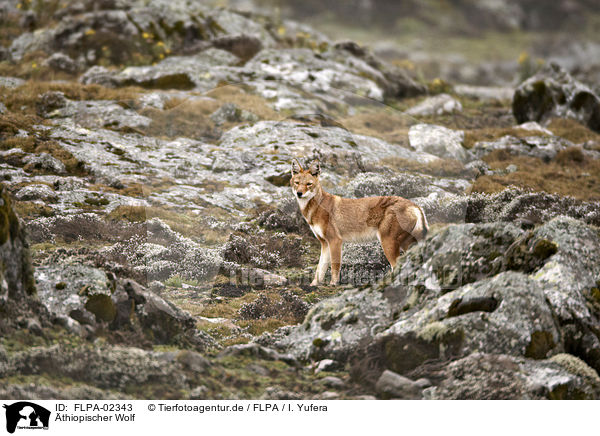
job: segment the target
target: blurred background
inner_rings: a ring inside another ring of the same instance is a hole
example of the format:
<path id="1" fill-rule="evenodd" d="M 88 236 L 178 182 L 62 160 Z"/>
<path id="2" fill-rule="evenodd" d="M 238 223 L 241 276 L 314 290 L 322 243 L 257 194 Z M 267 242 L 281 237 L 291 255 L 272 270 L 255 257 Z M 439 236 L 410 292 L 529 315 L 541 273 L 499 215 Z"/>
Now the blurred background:
<path id="1" fill-rule="evenodd" d="M 579 79 L 600 87 L 600 4 L 593 0 L 561 0 L 555 1 L 533 0 L 397 0 L 308 0 L 304 1 L 282 0 L 231 0 L 212 2 L 249 11 L 259 11 L 305 22 L 336 40 L 350 39 L 369 45 L 377 55 L 415 72 L 421 79 L 432 80 L 438 77 L 450 82 L 483 85 L 514 84 L 530 76 L 546 63 L 552 61 L 559 63 Z"/>

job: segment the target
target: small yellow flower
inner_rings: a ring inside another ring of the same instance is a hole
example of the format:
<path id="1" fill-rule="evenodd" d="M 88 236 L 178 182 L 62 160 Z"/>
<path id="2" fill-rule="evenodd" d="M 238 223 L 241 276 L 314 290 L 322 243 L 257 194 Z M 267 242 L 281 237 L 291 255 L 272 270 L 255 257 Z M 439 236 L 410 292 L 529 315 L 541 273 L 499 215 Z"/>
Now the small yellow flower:
<path id="1" fill-rule="evenodd" d="M 32 68 L 35 68 L 33 69 L 37 68 L 37 62 L 36 64 L 35 62 L 31 64 Z"/>
<path id="2" fill-rule="evenodd" d="M 286 33 L 286 28 L 284 26 L 280 26 L 277 31 L 280 36 L 284 36 Z"/>
<path id="3" fill-rule="evenodd" d="M 149 39 L 153 36 L 150 33 L 144 32 L 142 35 L 143 38 L 145 39 Z"/>
<path id="4" fill-rule="evenodd" d="M 523 51 L 519 56 L 518 62 L 520 63 L 518 64 L 522 64 L 528 61 L 529 59 L 529 55 L 527 52 Z"/>
<path id="5" fill-rule="evenodd" d="M 22 4 L 20 3 L 19 3 L 16 5 L 17 9 L 21 9 L 22 8 Z"/>
<path id="6" fill-rule="evenodd" d="M 160 59 L 164 59 L 164 57 L 165 57 L 163 53 L 160 53 L 159 56 Z"/>
<path id="7" fill-rule="evenodd" d="M 95 34 L 97 32 L 93 29 L 88 29 L 87 31 L 86 29 L 85 35 L 87 36 L 91 36 Z"/>
<path id="8" fill-rule="evenodd" d="M 170 54 L 171 52 L 171 50 L 167 48 L 165 51 L 166 54 Z"/>
<path id="9" fill-rule="evenodd" d="M 164 42 L 160 41 L 158 41 L 156 45 L 159 47 L 163 47 L 164 46 Z"/>

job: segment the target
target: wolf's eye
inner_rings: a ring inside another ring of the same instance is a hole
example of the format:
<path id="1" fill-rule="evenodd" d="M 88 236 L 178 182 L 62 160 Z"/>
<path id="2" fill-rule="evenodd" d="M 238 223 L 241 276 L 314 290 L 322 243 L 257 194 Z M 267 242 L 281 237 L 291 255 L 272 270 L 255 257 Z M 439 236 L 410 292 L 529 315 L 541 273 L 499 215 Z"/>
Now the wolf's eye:
<path id="1" fill-rule="evenodd" d="M 307 187 L 311 187 L 313 184 L 314 183 L 307 183 Z"/>

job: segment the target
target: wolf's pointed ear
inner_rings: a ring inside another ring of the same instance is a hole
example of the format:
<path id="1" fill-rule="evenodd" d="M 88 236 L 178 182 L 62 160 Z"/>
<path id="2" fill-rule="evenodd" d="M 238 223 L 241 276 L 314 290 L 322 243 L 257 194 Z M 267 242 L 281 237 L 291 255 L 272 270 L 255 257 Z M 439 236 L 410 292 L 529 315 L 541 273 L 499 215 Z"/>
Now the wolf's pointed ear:
<path id="1" fill-rule="evenodd" d="M 299 162 L 295 159 L 293 159 L 291 166 L 291 170 L 292 176 L 293 176 L 299 173 L 303 170 Z"/>
<path id="2" fill-rule="evenodd" d="M 318 177 L 320 175 L 321 171 L 320 162 L 317 160 L 316 160 L 312 162 L 309 168 L 309 170 L 310 174 L 314 177 Z"/>

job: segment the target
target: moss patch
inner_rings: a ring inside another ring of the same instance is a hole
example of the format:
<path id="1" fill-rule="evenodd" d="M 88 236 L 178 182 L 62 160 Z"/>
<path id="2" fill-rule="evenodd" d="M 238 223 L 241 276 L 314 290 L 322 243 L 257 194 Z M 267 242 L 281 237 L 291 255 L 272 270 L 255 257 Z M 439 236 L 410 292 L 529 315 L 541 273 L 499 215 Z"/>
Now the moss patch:
<path id="1" fill-rule="evenodd" d="M 565 353 L 560 353 L 551 357 L 550 360 L 558 364 L 570 373 L 584 378 L 592 382 L 597 385 L 600 385 L 600 378 L 595 370 L 582 360 L 575 356 Z"/>
<path id="2" fill-rule="evenodd" d="M 536 359 L 542 359 L 546 357 L 548 353 L 556 344 L 555 344 L 551 333 L 546 331 L 537 331 L 531 334 L 530 342 L 527 346 L 525 352 L 525 357 Z"/>
<path id="3" fill-rule="evenodd" d="M 90 296 L 85 304 L 85 308 L 92 313 L 93 313 L 98 321 L 111 322 L 115 318 L 116 314 L 116 308 L 110 296 L 103 294 L 96 294 Z"/>

